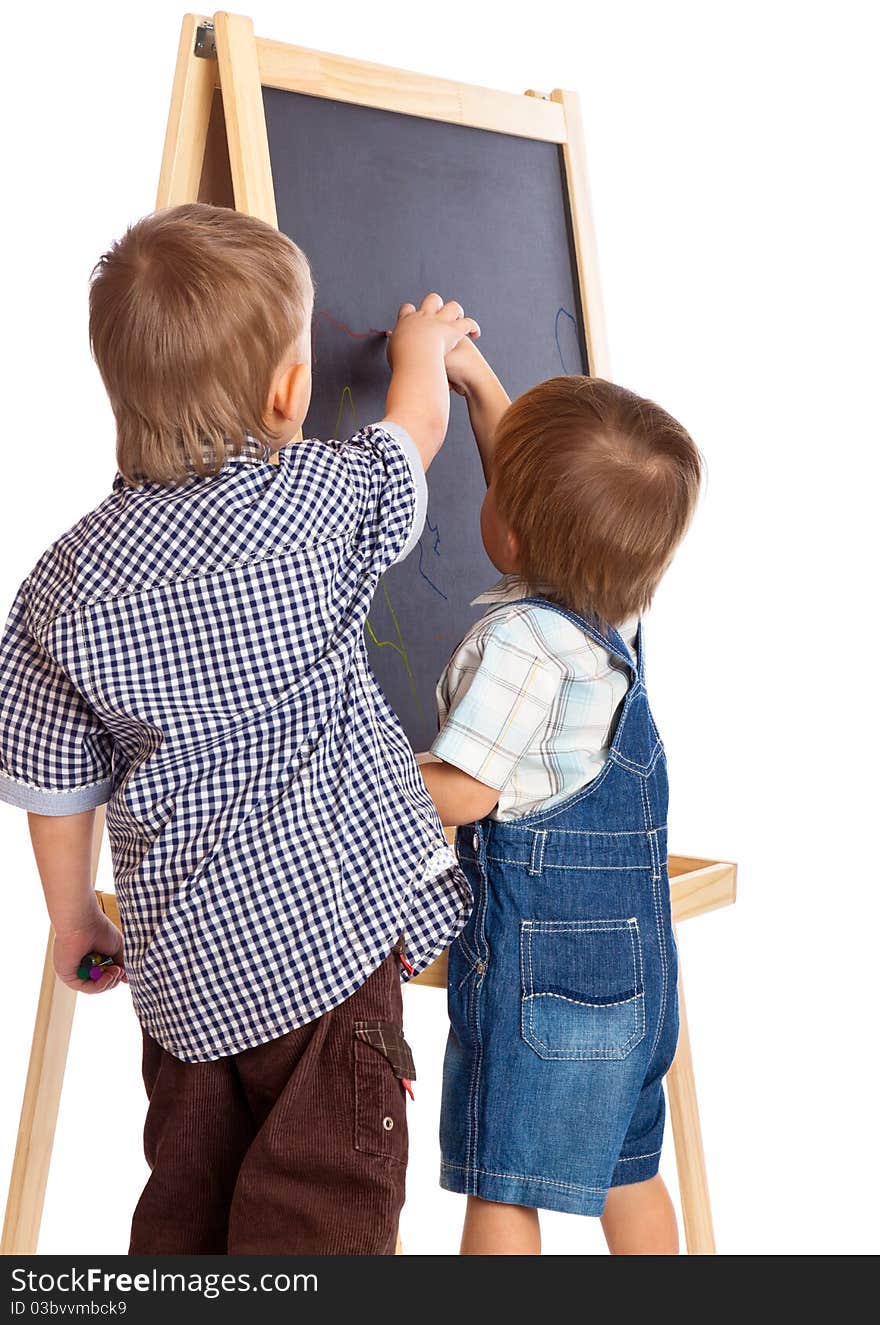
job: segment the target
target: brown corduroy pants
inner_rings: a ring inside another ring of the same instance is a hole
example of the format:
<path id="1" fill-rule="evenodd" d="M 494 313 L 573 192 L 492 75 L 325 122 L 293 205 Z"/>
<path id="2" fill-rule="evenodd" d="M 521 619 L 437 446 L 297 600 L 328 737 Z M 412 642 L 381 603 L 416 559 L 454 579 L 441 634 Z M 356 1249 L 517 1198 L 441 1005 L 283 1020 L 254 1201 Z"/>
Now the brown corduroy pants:
<path id="1" fill-rule="evenodd" d="M 180 1062 L 144 1033 L 143 1074 L 149 1100 L 144 1150 L 152 1172 L 134 1213 L 129 1254 L 393 1254 L 405 1187 L 407 1132 L 404 1090 L 383 1046 L 402 1037 L 402 1003 L 397 956 L 392 954 L 351 998 L 313 1022 L 265 1044 L 219 1060 L 202 1063 Z"/>

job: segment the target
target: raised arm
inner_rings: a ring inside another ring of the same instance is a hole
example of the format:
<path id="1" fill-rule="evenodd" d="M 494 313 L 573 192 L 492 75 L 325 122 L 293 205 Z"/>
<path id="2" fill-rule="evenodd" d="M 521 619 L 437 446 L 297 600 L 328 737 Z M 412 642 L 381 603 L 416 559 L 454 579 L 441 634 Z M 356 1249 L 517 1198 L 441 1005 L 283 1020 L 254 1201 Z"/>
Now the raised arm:
<path id="1" fill-rule="evenodd" d="M 393 372 L 386 399 L 385 421 L 400 424 L 411 435 L 426 470 L 440 449 L 447 431 L 449 415 L 449 399 L 445 360 L 447 355 L 463 339 L 480 334 L 480 328 L 474 320 L 465 316 L 461 305 L 454 301 L 444 302 L 438 294 L 433 293 L 426 296 L 417 310 L 412 304 L 401 305 L 396 325 L 389 340 L 388 356 Z"/>
<path id="2" fill-rule="evenodd" d="M 466 399 L 471 424 L 477 444 L 487 485 L 490 481 L 494 448 L 494 435 L 498 422 L 511 402 L 502 384 L 476 345 L 466 337 L 446 356 L 446 370 L 449 386 Z"/>

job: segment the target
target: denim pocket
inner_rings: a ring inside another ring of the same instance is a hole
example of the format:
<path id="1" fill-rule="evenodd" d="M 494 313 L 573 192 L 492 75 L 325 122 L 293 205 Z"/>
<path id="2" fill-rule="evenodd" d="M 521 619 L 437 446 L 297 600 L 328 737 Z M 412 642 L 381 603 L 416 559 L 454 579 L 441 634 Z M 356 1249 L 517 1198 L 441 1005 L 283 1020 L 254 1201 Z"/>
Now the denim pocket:
<path id="1" fill-rule="evenodd" d="M 623 919 L 521 922 L 522 1038 L 541 1058 L 572 1060 L 602 1059 L 617 1060 L 627 1057 L 646 1035 L 641 938 L 636 918 Z"/>

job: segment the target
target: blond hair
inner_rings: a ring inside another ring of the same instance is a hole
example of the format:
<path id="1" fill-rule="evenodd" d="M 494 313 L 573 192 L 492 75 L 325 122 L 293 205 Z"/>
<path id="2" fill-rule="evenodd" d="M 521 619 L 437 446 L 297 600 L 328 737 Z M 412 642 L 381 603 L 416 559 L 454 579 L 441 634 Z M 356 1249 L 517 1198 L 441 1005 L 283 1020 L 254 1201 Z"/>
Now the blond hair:
<path id="1" fill-rule="evenodd" d="M 520 541 L 520 571 L 529 584 L 604 625 L 618 624 L 648 608 L 656 588 L 691 520 L 701 484 L 701 454 L 683 426 L 656 404 L 605 380 L 567 375 L 546 381 L 513 401 L 496 428 L 493 479 L 497 510 Z"/>
<path id="2" fill-rule="evenodd" d="M 193 203 L 154 212 L 133 225 L 99 260 L 91 277 L 89 330 L 92 349 L 116 418 L 118 468 L 128 481 L 178 482 L 195 472 L 201 475 L 214 473 L 250 434 L 267 444 L 277 439 L 263 420 L 272 377 L 289 348 L 303 332 L 311 315 L 313 288 L 307 259 L 291 240 L 262 221 L 229 209 Z"/>

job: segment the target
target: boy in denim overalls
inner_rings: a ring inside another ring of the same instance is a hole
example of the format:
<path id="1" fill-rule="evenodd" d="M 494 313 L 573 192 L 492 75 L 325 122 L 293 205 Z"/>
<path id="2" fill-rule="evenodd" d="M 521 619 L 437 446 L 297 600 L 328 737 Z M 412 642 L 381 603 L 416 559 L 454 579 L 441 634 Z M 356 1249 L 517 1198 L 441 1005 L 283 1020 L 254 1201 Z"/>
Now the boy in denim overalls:
<path id="1" fill-rule="evenodd" d="M 539 1252 L 538 1208 L 601 1216 L 609 1248 L 616 1253 L 677 1253 L 674 1210 L 658 1172 L 665 1114 L 662 1080 L 673 1059 L 677 1036 L 676 962 L 666 862 L 667 779 L 665 757 L 645 692 L 640 618 L 691 519 L 700 484 L 700 455 L 686 431 L 660 407 L 610 383 L 578 376 L 557 378 L 533 388 L 513 404 L 474 345 L 463 344 L 446 360 L 451 382 L 466 398 L 489 486 L 480 519 L 485 549 L 504 579 L 478 600 L 489 608 L 460 644 L 438 684 L 440 731 L 422 773 L 445 825 L 458 825 L 457 854 L 474 891 L 475 907 L 449 958 L 450 1035 L 446 1054 L 441 1122 L 442 1186 L 469 1195 L 462 1250 L 466 1254 Z"/>

